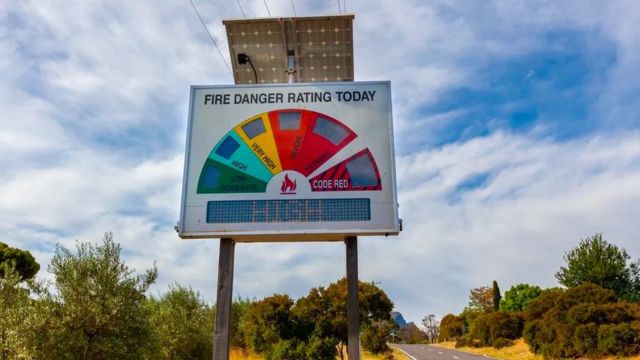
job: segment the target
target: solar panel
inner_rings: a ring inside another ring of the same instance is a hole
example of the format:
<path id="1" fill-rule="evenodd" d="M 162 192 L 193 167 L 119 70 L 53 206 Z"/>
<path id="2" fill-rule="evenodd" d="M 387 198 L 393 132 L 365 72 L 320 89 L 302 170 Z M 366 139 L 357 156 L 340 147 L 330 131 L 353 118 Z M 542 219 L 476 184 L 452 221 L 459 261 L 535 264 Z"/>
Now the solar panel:
<path id="1" fill-rule="evenodd" d="M 321 82 L 354 81 L 353 56 L 353 15 L 339 15 L 337 16 L 278 18 L 232 20 L 222 21 L 226 28 L 234 75 L 235 84 L 267 83 L 288 83 L 288 57 L 294 56 L 297 82 Z M 237 56 L 242 53 L 248 55 L 256 71 L 255 76 L 250 64 L 239 64 Z"/>

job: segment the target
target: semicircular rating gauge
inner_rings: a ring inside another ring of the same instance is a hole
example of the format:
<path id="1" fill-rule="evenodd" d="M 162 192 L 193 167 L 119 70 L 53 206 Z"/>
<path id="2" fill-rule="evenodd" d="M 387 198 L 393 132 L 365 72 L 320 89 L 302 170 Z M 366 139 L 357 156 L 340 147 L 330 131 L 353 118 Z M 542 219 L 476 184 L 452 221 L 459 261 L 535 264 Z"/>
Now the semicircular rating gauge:
<path id="1" fill-rule="evenodd" d="M 316 175 L 310 176 L 358 136 L 343 123 L 327 115 L 309 110 L 293 109 L 282 109 L 256 115 L 240 123 L 221 138 L 210 152 L 202 168 L 198 182 L 197 193 L 203 194 L 224 193 L 255 193 L 266 192 L 269 180 L 282 171 L 294 171 L 303 175 L 309 183 L 312 191 L 373 191 L 382 189 L 380 174 L 374 158 L 369 149 L 365 148 L 347 156 L 344 160 Z"/>

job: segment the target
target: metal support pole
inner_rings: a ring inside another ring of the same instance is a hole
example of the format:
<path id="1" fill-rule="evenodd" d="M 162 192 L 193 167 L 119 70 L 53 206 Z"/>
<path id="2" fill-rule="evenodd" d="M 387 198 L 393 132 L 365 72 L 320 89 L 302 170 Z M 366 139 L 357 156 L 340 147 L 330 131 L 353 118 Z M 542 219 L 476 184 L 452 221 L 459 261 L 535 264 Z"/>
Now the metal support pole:
<path id="1" fill-rule="evenodd" d="M 233 239 L 229 238 L 222 238 L 220 241 L 220 246 L 218 268 L 218 279 L 216 309 L 216 323 L 214 345 L 214 360 L 229 360 L 229 348 L 231 311 L 233 283 L 234 257 L 235 243 Z"/>
<path id="2" fill-rule="evenodd" d="M 358 263 L 357 236 L 350 236 L 345 239 L 346 245 L 347 288 L 347 310 L 348 332 L 348 341 L 347 348 L 349 360 L 360 360 L 359 322 L 358 284 Z"/>

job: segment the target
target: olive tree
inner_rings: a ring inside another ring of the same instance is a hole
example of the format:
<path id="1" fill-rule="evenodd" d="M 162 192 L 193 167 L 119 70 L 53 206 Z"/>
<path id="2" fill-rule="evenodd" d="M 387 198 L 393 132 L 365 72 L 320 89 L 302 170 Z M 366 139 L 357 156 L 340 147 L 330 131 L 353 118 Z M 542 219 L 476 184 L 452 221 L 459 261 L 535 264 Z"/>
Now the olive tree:
<path id="1" fill-rule="evenodd" d="M 54 275 L 57 291 L 56 300 L 61 305 L 59 311 L 61 324 L 60 345 L 66 354 L 72 354 L 72 358 L 83 359 L 134 359 L 143 357 L 143 351 L 149 340 L 148 318 L 145 305 L 145 294 L 157 277 L 157 269 L 154 267 L 145 271 L 143 275 L 135 275 L 133 270 L 128 267 L 120 257 L 121 246 L 114 241 L 112 233 L 106 233 L 101 244 L 77 242 L 75 252 L 58 244 L 54 257 L 49 266 L 49 271 Z"/>

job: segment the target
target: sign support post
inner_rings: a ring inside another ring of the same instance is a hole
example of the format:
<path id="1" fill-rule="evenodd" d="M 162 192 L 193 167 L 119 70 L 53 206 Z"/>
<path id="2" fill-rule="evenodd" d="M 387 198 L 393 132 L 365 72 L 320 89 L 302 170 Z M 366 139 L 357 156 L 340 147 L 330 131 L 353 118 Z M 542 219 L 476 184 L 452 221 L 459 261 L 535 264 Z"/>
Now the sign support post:
<path id="1" fill-rule="evenodd" d="M 360 360 L 357 236 L 396 236 L 401 230 L 397 204 L 390 85 L 388 81 L 354 82 L 353 39 L 353 14 L 335 16 L 225 20 L 235 86 L 192 86 L 191 91 L 180 220 L 176 229 L 182 239 L 220 238 L 213 360 L 229 360 L 235 243 L 241 242 L 344 241 L 346 249 L 347 306 L 347 348 L 349 360 Z"/>
<path id="2" fill-rule="evenodd" d="M 231 310 L 232 302 L 233 280 L 235 241 L 230 238 L 220 238 L 220 244 L 218 270 L 217 301 L 216 302 L 216 322 L 214 346 L 214 360 L 229 360 L 229 355 Z"/>
<path id="3" fill-rule="evenodd" d="M 348 236 L 345 240 L 346 245 L 347 289 L 347 311 L 348 333 L 348 344 L 347 348 L 349 360 L 360 360 L 359 320 L 358 284 L 358 257 L 357 236 Z"/>

